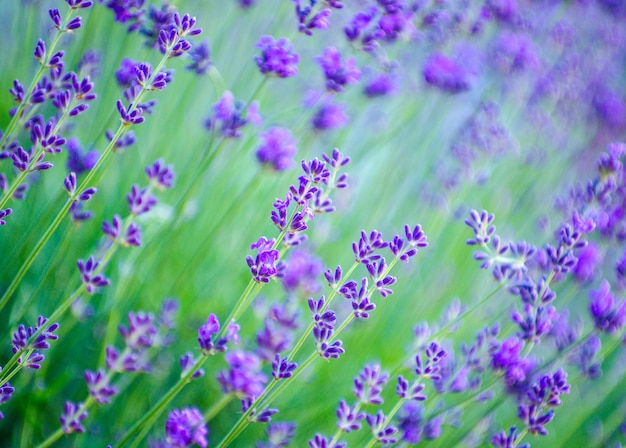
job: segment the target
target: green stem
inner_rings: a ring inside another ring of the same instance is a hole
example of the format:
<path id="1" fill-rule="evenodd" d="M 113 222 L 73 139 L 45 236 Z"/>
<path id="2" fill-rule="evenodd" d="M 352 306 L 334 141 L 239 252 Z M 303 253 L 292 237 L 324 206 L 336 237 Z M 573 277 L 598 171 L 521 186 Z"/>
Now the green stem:
<path id="1" fill-rule="evenodd" d="M 183 389 L 186 384 L 190 382 L 192 375 L 201 368 L 204 363 L 208 358 L 208 355 L 202 354 L 196 362 L 161 399 L 155 406 L 134 424 L 131 428 L 116 445 L 116 447 L 122 447 L 129 443 L 135 434 L 145 426 L 150 427 L 152 422 L 156 419 L 174 397 Z M 140 443 L 140 438 L 136 438 L 135 443 Z"/>

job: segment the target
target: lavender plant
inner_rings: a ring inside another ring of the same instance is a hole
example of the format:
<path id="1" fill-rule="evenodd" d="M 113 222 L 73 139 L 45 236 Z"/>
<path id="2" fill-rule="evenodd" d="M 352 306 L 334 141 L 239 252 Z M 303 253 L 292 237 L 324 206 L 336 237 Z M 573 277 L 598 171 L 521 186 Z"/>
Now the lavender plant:
<path id="1" fill-rule="evenodd" d="M 0 214 L 0 336 L 6 343 L 0 353 L 0 446 L 222 447 L 473 446 L 621 446 L 626 444 L 626 332 L 626 178 L 624 171 L 626 116 L 626 7 L 612 1 L 540 2 L 527 0 L 427 1 L 389 0 L 308 0 L 207 2 L 140 0 L 42 0 L 0 5 L 0 21 L 6 27 L 0 84 Z"/>

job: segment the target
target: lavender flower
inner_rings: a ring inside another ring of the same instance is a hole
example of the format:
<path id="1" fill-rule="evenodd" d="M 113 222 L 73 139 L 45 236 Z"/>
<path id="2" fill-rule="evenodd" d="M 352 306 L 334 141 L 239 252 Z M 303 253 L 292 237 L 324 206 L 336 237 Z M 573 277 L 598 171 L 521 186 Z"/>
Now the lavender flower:
<path id="1" fill-rule="evenodd" d="M 72 172 L 75 172 L 77 176 L 84 172 L 91 170 L 95 165 L 99 159 L 99 155 L 98 151 L 85 151 L 81 146 L 77 138 L 70 138 L 67 142 L 68 157 L 67 162 L 67 169 Z"/>
<path id="2" fill-rule="evenodd" d="M 119 392 L 117 388 L 113 387 L 110 383 L 110 378 L 104 369 L 99 369 L 98 372 L 93 372 L 88 370 L 83 374 L 88 387 L 89 393 L 98 404 L 106 404 L 110 402 L 112 397 L 116 395 Z"/>
<path id="3" fill-rule="evenodd" d="M 297 143 L 289 129 L 277 127 L 273 127 L 259 135 L 264 142 L 258 149 L 256 153 L 258 159 L 260 163 L 272 166 L 275 171 L 286 171 L 294 166 L 294 157 L 297 153 Z"/>
<path id="4" fill-rule="evenodd" d="M 192 63 L 185 67 L 199 75 L 203 75 L 207 73 L 209 69 L 214 65 L 211 59 L 211 53 L 209 44 L 210 43 L 206 40 L 195 46 L 187 53 L 191 59 Z"/>
<path id="5" fill-rule="evenodd" d="M 318 131 L 322 131 L 342 128 L 348 124 L 349 119 L 345 111 L 345 107 L 341 104 L 332 102 L 328 102 L 328 103 L 321 105 L 312 119 L 313 128 Z"/>
<path id="6" fill-rule="evenodd" d="M 91 255 L 87 261 L 80 259 L 77 262 L 78 268 L 81 275 L 81 279 L 85 288 L 88 293 L 93 294 L 96 288 L 107 286 L 110 282 L 103 274 L 99 273 L 99 262 Z"/>
<path id="7" fill-rule="evenodd" d="M 626 298 L 618 302 L 611 293 L 608 281 L 604 280 L 599 290 L 593 290 L 589 292 L 591 300 L 590 311 L 596 327 L 599 331 L 605 331 L 611 334 L 618 333 L 626 323 Z"/>
<path id="8" fill-rule="evenodd" d="M 426 82 L 444 92 L 452 94 L 460 93 L 469 89 L 470 85 L 469 73 L 460 63 L 455 60 L 435 52 L 427 61 L 423 68 L 423 75 Z"/>
<path id="9" fill-rule="evenodd" d="M 299 58 L 298 54 L 293 51 L 293 47 L 287 39 L 283 38 L 276 40 L 271 36 L 261 36 L 261 38 L 255 46 L 261 50 L 261 55 L 255 57 L 254 59 L 262 74 L 267 75 L 274 75 L 280 78 L 285 78 L 295 76 L 298 72 L 298 66 Z"/>
<path id="10" fill-rule="evenodd" d="M 40 369 L 41 363 L 45 358 L 41 352 L 50 348 L 50 345 L 48 341 L 57 340 L 59 336 L 53 333 L 59 328 L 59 323 L 54 323 L 47 325 L 48 319 L 42 316 L 39 316 L 36 327 L 27 327 L 24 325 L 19 325 L 12 338 L 12 352 L 15 354 L 21 353 L 17 361 L 30 369 Z M 21 354 L 27 351 L 32 351 L 28 359 L 23 359 Z M 38 335 L 33 338 L 36 332 Z"/>
<path id="11" fill-rule="evenodd" d="M 366 418 L 366 414 L 358 411 L 359 407 L 358 404 L 351 408 L 346 402 L 345 400 L 341 400 L 337 409 L 336 413 L 338 420 L 337 427 L 342 431 L 348 433 L 352 431 L 358 431 L 361 427 L 361 421 Z"/>
<path id="12" fill-rule="evenodd" d="M 326 79 L 326 89 L 331 92 L 342 92 L 345 86 L 349 84 L 353 84 L 357 83 L 360 77 L 361 73 L 356 66 L 356 61 L 352 58 L 348 58 L 344 64 L 341 59 L 341 53 L 334 47 L 329 47 L 324 50 L 323 56 L 317 58 L 317 61 L 320 65 Z"/>
<path id="13" fill-rule="evenodd" d="M 149 212 L 157 203 L 157 199 L 152 194 L 148 188 L 141 188 L 137 185 L 133 185 L 129 194 L 126 196 L 130 211 L 132 214 L 137 216 Z"/>
<path id="14" fill-rule="evenodd" d="M 228 370 L 221 371 L 217 378 L 222 387 L 223 393 L 233 393 L 242 398 L 246 398 L 253 400 L 261 394 L 264 390 L 267 378 L 260 370 L 261 365 L 260 360 L 254 353 L 240 351 L 226 353 L 225 359 L 229 366 Z"/>
<path id="15" fill-rule="evenodd" d="M 81 422 L 87 418 L 88 414 L 83 408 L 83 403 L 75 404 L 69 401 L 65 403 L 63 415 L 62 413 L 60 420 L 64 434 L 81 433 L 85 432 L 85 429 Z"/>
<path id="16" fill-rule="evenodd" d="M 277 423 L 272 423 L 267 427 L 266 431 L 268 438 L 268 442 L 257 442 L 257 448 L 283 448 L 289 445 L 292 439 L 295 435 L 296 424 L 289 422 L 275 422 Z"/>
<path id="17" fill-rule="evenodd" d="M 279 251 L 273 248 L 275 241 L 274 239 L 267 240 L 265 237 L 260 237 L 258 241 L 250 246 L 251 249 L 257 249 L 257 254 L 255 258 L 251 256 L 246 256 L 246 261 L 249 267 L 254 280 L 259 283 L 268 283 L 272 277 L 276 277 L 283 265 L 278 263 L 279 255 Z"/>
<path id="18" fill-rule="evenodd" d="M 382 390 L 389 378 L 388 374 L 381 372 L 381 369 L 379 365 L 375 364 L 376 365 L 366 365 L 356 378 L 354 378 L 354 385 L 353 392 L 360 403 L 364 404 L 381 405 L 383 402 L 381 395 Z"/>
<path id="19" fill-rule="evenodd" d="M 195 408 L 174 409 L 169 415 L 165 425 L 166 440 L 169 446 L 179 448 L 189 447 L 195 444 L 203 448 L 206 448 L 208 443 L 207 437 L 208 433 L 208 429 L 203 420 L 202 412 Z"/>
<path id="20" fill-rule="evenodd" d="M 321 285 L 318 278 L 323 271 L 323 264 L 321 260 L 312 254 L 305 250 L 300 249 L 292 251 L 288 260 L 281 280 L 284 287 L 287 291 L 294 291 L 300 287 L 307 295 L 318 293 L 321 289 Z"/>
<path id="21" fill-rule="evenodd" d="M 205 121 L 205 126 L 212 131 L 218 131 L 226 138 L 240 138 L 242 135 L 240 129 L 249 122 L 256 124 L 260 124 L 260 118 L 257 112 L 258 106 L 258 102 L 253 102 L 248 109 L 246 117 L 243 116 L 244 110 L 244 106 L 243 102 L 235 101 L 233 93 L 227 90 L 213 107 L 214 114 Z"/>
<path id="22" fill-rule="evenodd" d="M 172 165 L 165 165 L 164 159 L 159 159 L 150 165 L 146 166 L 145 171 L 149 182 L 152 187 L 162 191 L 169 188 L 172 188 L 175 176 Z"/>

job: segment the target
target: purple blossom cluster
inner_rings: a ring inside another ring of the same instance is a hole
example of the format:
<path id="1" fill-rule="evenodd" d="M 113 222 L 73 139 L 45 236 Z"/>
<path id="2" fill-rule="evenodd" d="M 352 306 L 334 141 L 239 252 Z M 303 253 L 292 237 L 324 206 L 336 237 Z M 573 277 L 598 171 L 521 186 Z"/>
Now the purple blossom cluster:
<path id="1" fill-rule="evenodd" d="M 135 372 L 151 373 L 151 355 L 159 348 L 163 348 L 172 342 L 171 332 L 173 328 L 178 305 L 177 301 L 165 299 L 158 316 L 141 311 L 136 313 L 132 312 L 128 313 L 128 326 L 120 324 L 119 331 L 124 341 L 124 347 L 121 351 L 112 345 L 106 346 L 105 357 L 105 367 L 95 371 L 85 370 L 84 377 L 90 398 L 100 405 L 109 404 L 120 392 L 120 386 L 112 384 L 116 374 Z M 78 403 L 67 401 L 60 419 L 64 434 L 81 433 L 85 432 L 85 428 L 82 423 L 88 416 L 88 402 Z"/>
<path id="2" fill-rule="evenodd" d="M 259 105 L 257 101 L 253 102 L 246 108 L 243 102 L 235 101 L 234 95 L 230 91 L 226 91 L 213 107 L 213 114 L 205 120 L 205 125 L 207 129 L 213 132 L 219 132 L 223 138 L 240 138 L 242 134 L 240 129 L 250 122 L 255 125 L 259 125 L 262 121 L 259 112 Z"/>

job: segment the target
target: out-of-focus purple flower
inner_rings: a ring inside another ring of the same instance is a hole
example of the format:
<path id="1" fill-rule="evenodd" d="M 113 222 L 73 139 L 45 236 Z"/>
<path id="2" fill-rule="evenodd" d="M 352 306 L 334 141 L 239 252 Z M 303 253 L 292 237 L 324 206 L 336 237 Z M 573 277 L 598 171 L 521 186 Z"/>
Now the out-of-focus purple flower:
<path id="1" fill-rule="evenodd" d="M 140 28 L 142 18 L 145 13 L 145 9 L 143 7 L 146 0 L 108 0 L 105 4 L 105 6 L 112 10 L 115 15 L 115 20 L 120 23 L 132 22 L 131 23 L 127 31 L 132 32 Z"/>
<path id="2" fill-rule="evenodd" d="M 394 92 L 397 88 L 396 81 L 393 75 L 386 73 L 380 73 L 370 80 L 365 86 L 363 91 L 365 95 L 371 98 L 388 95 Z"/>
<path id="3" fill-rule="evenodd" d="M 85 371 L 84 376 L 89 392 L 89 393 L 98 404 L 105 404 L 110 403 L 112 397 L 118 393 L 118 389 L 114 387 L 110 384 L 110 378 L 104 369 L 99 369 L 98 372 L 94 372 L 87 370 Z"/>
<path id="4" fill-rule="evenodd" d="M 241 398 L 247 398 L 253 400 L 261 394 L 265 387 L 268 378 L 260 371 L 260 360 L 255 354 L 241 351 L 227 353 L 224 358 L 229 365 L 228 370 L 221 371 L 216 378 L 222 386 L 224 393 L 234 393 Z"/>
<path id="5" fill-rule="evenodd" d="M 589 294 L 591 299 L 590 310 L 594 322 L 597 329 L 613 334 L 618 333 L 626 323 L 626 299 L 619 301 L 613 296 L 609 282 L 604 279 L 599 290 L 592 290 Z"/>
<path id="6" fill-rule="evenodd" d="M 259 163 L 271 165 L 275 171 L 282 171 L 290 169 L 294 166 L 294 157 L 297 153 L 297 143 L 290 130 L 286 128 L 276 127 L 272 127 L 259 136 L 263 140 L 263 144 L 259 147 L 256 153 Z"/>
<path id="7" fill-rule="evenodd" d="M 347 447 L 347 442 L 333 442 L 320 434 L 316 434 L 312 440 L 311 438 L 308 442 L 309 448 L 343 448 Z"/>
<path id="8" fill-rule="evenodd" d="M 322 55 L 316 59 L 323 71 L 326 81 L 326 87 L 328 91 L 335 92 L 342 92 L 345 86 L 349 84 L 353 84 L 357 83 L 360 77 L 361 73 L 356 66 L 356 60 L 351 57 L 342 62 L 341 53 L 334 47 L 327 47 Z"/>
<path id="9" fill-rule="evenodd" d="M 298 72 L 298 66 L 299 58 L 298 54 L 294 52 L 293 47 L 286 38 L 282 38 L 275 40 L 272 36 L 264 35 L 260 39 L 255 46 L 261 50 L 261 55 L 257 55 L 254 59 L 262 74 L 267 75 L 274 75 L 280 78 L 285 78 L 295 76 Z"/>
<path id="10" fill-rule="evenodd" d="M 601 340 L 597 334 L 592 334 L 589 338 L 581 344 L 573 351 L 569 357 L 569 362 L 577 366 L 580 370 L 581 374 L 591 379 L 598 379 L 602 374 L 601 363 L 597 356 L 601 349 Z"/>
<path id="11" fill-rule="evenodd" d="M 470 73 L 458 61 L 438 53 L 435 53 L 428 58 L 424 65 L 422 73 L 426 82 L 431 85 L 447 93 L 453 94 L 465 91 L 470 88 Z"/>
<path id="12" fill-rule="evenodd" d="M 487 0 L 486 5 L 495 18 L 500 21 L 508 23 L 512 23 L 517 18 L 519 13 L 518 9 L 518 5 L 516 0 Z"/>
<path id="13" fill-rule="evenodd" d="M 397 437 L 394 436 L 398 431 L 397 427 L 390 425 L 385 426 L 386 419 L 382 410 L 380 410 L 374 415 L 367 415 L 366 420 L 371 429 L 372 432 L 379 442 L 384 445 L 393 444 L 397 442 Z"/>
<path id="14" fill-rule="evenodd" d="M 67 162 L 68 171 L 75 172 L 77 176 L 84 172 L 91 170 L 97 162 L 99 158 L 99 152 L 95 150 L 91 151 L 85 151 L 80 144 L 77 138 L 70 138 L 67 142 L 68 157 Z"/>
<path id="15" fill-rule="evenodd" d="M 592 280 L 597 267 L 599 266 L 602 261 L 602 255 L 597 244 L 590 242 L 587 246 L 579 250 L 576 255 L 577 255 L 578 260 L 573 270 L 574 277 L 581 282 L 586 282 Z"/>
<path id="16" fill-rule="evenodd" d="M 373 365 L 366 365 L 360 373 L 354 379 L 354 385 L 353 392 L 360 403 L 365 404 L 381 405 L 383 402 L 381 395 L 382 390 L 389 378 L 388 374 L 381 372 L 380 365 L 375 364 Z"/>
<path id="17" fill-rule="evenodd" d="M 12 208 L 6 208 L 8 209 L 0 209 L 0 226 L 2 226 L 6 224 L 6 221 L 3 219 L 12 214 Z"/>
<path id="18" fill-rule="evenodd" d="M 524 388 L 528 380 L 530 372 L 534 366 L 534 362 L 528 358 L 522 358 L 520 354 L 525 344 L 523 340 L 513 336 L 502 342 L 499 347 L 495 347 L 491 355 L 491 367 L 497 371 L 503 371 L 505 384 L 509 392 L 515 392 Z"/>
<path id="19" fill-rule="evenodd" d="M 164 159 L 158 159 L 153 163 L 145 167 L 145 171 L 150 185 L 159 190 L 164 190 L 168 188 L 172 188 L 175 176 L 172 165 L 165 165 Z"/>
<path id="20" fill-rule="evenodd" d="M 528 71 L 538 68 L 539 64 L 538 56 L 536 51 L 529 36 L 522 34 L 516 34 L 508 31 L 504 31 L 498 36 L 492 57 L 488 59 L 494 65 L 496 69 L 505 74 Z"/>
<path id="21" fill-rule="evenodd" d="M 197 408 L 185 408 L 181 409 L 176 409 L 171 412 L 168 417 L 165 426 L 166 441 L 172 448 L 185 448 L 196 444 L 202 448 L 206 448 L 208 443 L 207 437 L 208 433 L 208 428 L 204 422 L 202 413 Z"/>
<path id="22" fill-rule="evenodd" d="M 204 40 L 199 44 L 195 45 L 188 53 L 192 63 L 185 67 L 199 75 L 203 75 L 206 74 L 213 64 L 211 57 L 211 53 L 209 44 L 208 40 Z"/>
<path id="23" fill-rule="evenodd" d="M 132 60 L 128 58 L 124 58 L 120 64 L 120 68 L 115 72 L 115 76 L 118 83 L 122 88 L 126 88 L 131 87 L 132 83 L 136 81 L 136 67 L 140 65 L 140 63 L 136 61 Z"/>
<path id="24" fill-rule="evenodd" d="M 610 128 L 622 128 L 626 123 L 626 99 L 621 93 L 613 91 L 605 87 L 601 87 L 594 95 L 592 103 L 596 113 L 601 122 Z"/>
<path id="25" fill-rule="evenodd" d="M 289 445 L 292 439 L 295 435 L 296 424 L 289 422 L 277 422 L 275 423 L 271 423 L 266 430 L 268 438 L 268 442 L 257 442 L 256 447 L 259 448 L 283 448 Z"/>
<path id="26" fill-rule="evenodd" d="M 312 122 L 313 128 L 318 131 L 322 131 L 342 128 L 348 124 L 349 118 L 343 105 L 339 103 L 329 102 L 321 105 L 313 117 Z"/>
<path id="27" fill-rule="evenodd" d="M 321 290 L 321 286 L 319 278 L 323 271 L 323 263 L 324 262 L 307 251 L 299 249 L 292 252 L 287 262 L 282 281 L 283 285 L 287 291 L 293 291 L 300 287 L 308 295 L 315 294 Z"/>
<path id="28" fill-rule="evenodd" d="M 258 124 L 260 119 L 258 116 L 258 103 L 252 103 L 248 109 L 246 117 L 243 116 L 244 112 L 244 104 L 240 101 L 235 101 L 233 93 L 227 90 L 213 107 L 213 115 L 206 119 L 205 126 L 212 131 L 218 131 L 226 138 L 238 138 L 242 135 L 240 129 L 250 121 L 254 124 Z"/>
<path id="29" fill-rule="evenodd" d="M 336 414 L 338 419 L 337 426 L 340 430 L 346 433 L 359 430 L 361 427 L 361 421 L 366 417 L 365 413 L 358 411 L 359 407 L 358 404 L 351 408 L 345 400 L 341 400 L 337 409 Z"/>
<path id="30" fill-rule="evenodd" d="M 493 435 L 490 441 L 492 445 L 496 448 L 510 448 L 514 447 L 525 448 L 530 448 L 530 444 L 525 443 L 519 446 L 516 442 L 520 435 L 517 431 L 516 427 L 512 426 L 508 433 L 501 431 Z"/>
<path id="31" fill-rule="evenodd" d="M 85 77 L 87 76 L 93 79 L 98 77 L 100 74 L 101 56 L 97 51 L 91 50 L 87 50 L 83 55 L 78 65 L 78 70 L 81 77 Z"/>
<path id="32" fill-rule="evenodd" d="M 193 366 L 197 362 L 194 358 L 192 353 L 188 352 L 185 355 L 181 356 L 179 361 L 181 368 L 181 375 L 185 375 Z M 196 379 L 202 377 L 205 373 L 204 369 L 198 369 L 191 375 L 191 379 Z"/>
<path id="33" fill-rule="evenodd" d="M 128 202 L 130 211 L 132 214 L 137 216 L 149 212 L 157 203 L 157 199 L 152 194 L 148 188 L 141 188 L 137 185 L 133 185 L 130 192 L 126 197 Z"/>
<path id="34" fill-rule="evenodd" d="M 69 401 L 65 403 L 64 410 L 60 418 L 60 421 L 64 434 L 83 433 L 86 429 L 82 426 L 81 422 L 87 418 L 88 414 L 83 408 L 83 403 L 75 404 Z"/>

